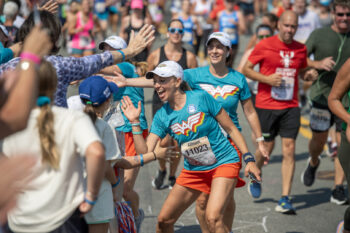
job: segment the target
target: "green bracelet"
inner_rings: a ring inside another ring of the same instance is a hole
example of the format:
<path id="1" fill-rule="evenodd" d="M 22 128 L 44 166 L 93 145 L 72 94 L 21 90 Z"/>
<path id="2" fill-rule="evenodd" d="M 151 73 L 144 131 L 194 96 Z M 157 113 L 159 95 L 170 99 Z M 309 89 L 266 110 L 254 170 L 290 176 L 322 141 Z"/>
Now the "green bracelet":
<path id="1" fill-rule="evenodd" d="M 140 135 L 144 133 L 141 131 L 132 131 L 132 134 L 135 135 Z"/>

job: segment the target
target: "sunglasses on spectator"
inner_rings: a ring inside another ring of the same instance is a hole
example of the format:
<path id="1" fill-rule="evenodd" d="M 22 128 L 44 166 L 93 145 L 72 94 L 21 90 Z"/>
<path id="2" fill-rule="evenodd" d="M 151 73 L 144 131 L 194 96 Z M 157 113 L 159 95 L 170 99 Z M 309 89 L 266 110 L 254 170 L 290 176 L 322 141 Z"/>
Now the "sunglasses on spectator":
<path id="1" fill-rule="evenodd" d="M 350 17 L 350 12 L 348 13 L 337 13 L 335 14 L 339 17 L 343 17 L 345 15 L 348 17 Z"/>
<path id="2" fill-rule="evenodd" d="M 172 34 L 178 33 L 182 35 L 184 33 L 184 29 L 178 28 L 169 28 L 168 31 Z"/>
<path id="3" fill-rule="evenodd" d="M 258 38 L 261 39 L 267 38 L 271 36 L 272 35 L 258 35 Z"/>

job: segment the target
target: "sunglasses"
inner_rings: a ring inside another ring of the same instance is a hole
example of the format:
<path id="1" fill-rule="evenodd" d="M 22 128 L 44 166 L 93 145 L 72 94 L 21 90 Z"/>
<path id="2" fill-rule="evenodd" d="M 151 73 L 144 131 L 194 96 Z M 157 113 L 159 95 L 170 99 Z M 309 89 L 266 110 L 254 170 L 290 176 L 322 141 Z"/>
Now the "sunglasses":
<path id="1" fill-rule="evenodd" d="M 348 13 L 337 13 L 335 14 L 339 17 L 343 17 L 345 15 L 348 17 L 350 17 L 350 12 Z"/>
<path id="2" fill-rule="evenodd" d="M 172 34 L 178 33 L 182 35 L 184 33 L 184 29 L 178 28 L 169 28 L 168 31 Z"/>
<path id="3" fill-rule="evenodd" d="M 260 39 L 262 39 L 270 37 L 272 35 L 258 35 L 257 37 Z"/>

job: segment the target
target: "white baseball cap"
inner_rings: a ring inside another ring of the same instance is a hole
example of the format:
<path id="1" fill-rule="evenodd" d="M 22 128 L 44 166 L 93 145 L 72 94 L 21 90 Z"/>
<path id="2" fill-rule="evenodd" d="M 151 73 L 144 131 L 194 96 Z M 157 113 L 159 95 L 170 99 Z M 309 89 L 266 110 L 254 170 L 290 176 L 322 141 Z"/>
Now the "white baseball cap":
<path id="1" fill-rule="evenodd" d="M 206 46 L 208 46 L 209 42 L 213 39 L 217 39 L 221 44 L 227 47 L 231 48 L 231 40 L 229 38 L 228 34 L 224 32 L 215 32 L 211 34 L 208 39 L 206 43 Z"/>
<path id="2" fill-rule="evenodd" d="M 127 44 L 124 39 L 118 36 L 111 36 L 109 37 L 103 41 L 99 43 L 99 49 L 102 50 L 103 50 L 103 44 L 105 43 L 112 47 L 114 49 L 118 50 L 125 49 L 127 46 Z"/>
<path id="3" fill-rule="evenodd" d="M 161 63 L 152 71 L 148 72 L 147 71 L 146 77 L 147 79 L 151 79 L 155 76 L 153 75 L 157 75 L 161 77 L 171 77 L 175 76 L 177 78 L 183 79 L 183 69 L 177 62 L 171 61 L 165 61 Z"/>

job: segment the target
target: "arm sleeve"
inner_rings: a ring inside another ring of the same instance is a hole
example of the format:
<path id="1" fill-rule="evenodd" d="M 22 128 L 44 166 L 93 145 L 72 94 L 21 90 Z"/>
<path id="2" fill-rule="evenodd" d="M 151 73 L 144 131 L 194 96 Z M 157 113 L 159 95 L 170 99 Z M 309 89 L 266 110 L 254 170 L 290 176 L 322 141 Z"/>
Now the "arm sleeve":
<path id="1" fill-rule="evenodd" d="M 6 63 L 7 62 L 12 59 L 14 55 L 13 56 L 13 51 L 11 49 L 7 48 L 5 48 L 2 44 L 1 42 L 0 45 L 0 64 Z"/>
<path id="2" fill-rule="evenodd" d="M 157 135 L 162 139 L 166 136 L 167 132 L 167 126 L 166 128 L 162 120 L 167 118 L 161 117 L 162 113 L 162 109 L 161 109 L 159 110 L 158 110 L 153 119 L 150 131 L 150 133 L 153 133 Z"/>
<path id="3" fill-rule="evenodd" d="M 254 65 L 259 63 L 265 58 L 266 54 L 264 54 L 264 49 L 262 45 L 262 43 L 258 43 L 254 48 L 249 57 L 248 58 L 249 61 L 253 64 L 254 64 Z"/>
<path id="4" fill-rule="evenodd" d="M 251 95 L 249 87 L 246 79 L 245 76 L 241 75 L 242 76 L 241 80 L 242 78 L 242 90 L 240 92 L 240 100 L 242 100 L 242 101 L 247 99 L 251 97 Z"/>
<path id="5" fill-rule="evenodd" d="M 133 78 L 135 75 L 135 66 L 132 65 L 132 64 L 125 62 L 118 64 L 117 65 L 122 72 L 122 75 L 126 77 L 127 78 Z"/>
<path id="6" fill-rule="evenodd" d="M 307 50 L 307 54 L 308 56 L 313 53 L 314 53 L 315 36 L 315 32 L 316 30 L 312 32 L 305 43 Z"/>
<path id="7" fill-rule="evenodd" d="M 78 149 L 81 153 L 81 155 L 85 156 L 86 152 L 87 149 L 90 144 L 97 141 L 101 143 L 101 140 L 96 130 L 94 125 L 91 120 L 87 115 L 82 112 L 75 112 L 76 116 L 76 119 L 73 124 L 71 129 L 72 137 Z"/>
<path id="8" fill-rule="evenodd" d="M 113 55 L 109 52 L 104 52 L 104 53 L 78 58 L 72 57 L 50 56 L 49 61 L 54 65 L 56 69 L 59 73 L 58 77 L 64 79 L 68 83 L 86 78 L 98 72 L 102 69 L 108 66 L 113 65 Z"/>
<path id="9" fill-rule="evenodd" d="M 190 87 L 192 90 L 194 87 L 193 82 L 192 82 L 194 77 L 193 76 L 194 70 L 192 69 L 187 69 L 185 70 L 184 71 L 184 75 L 183 80 L 187 82 L 187 83 Z"/>

